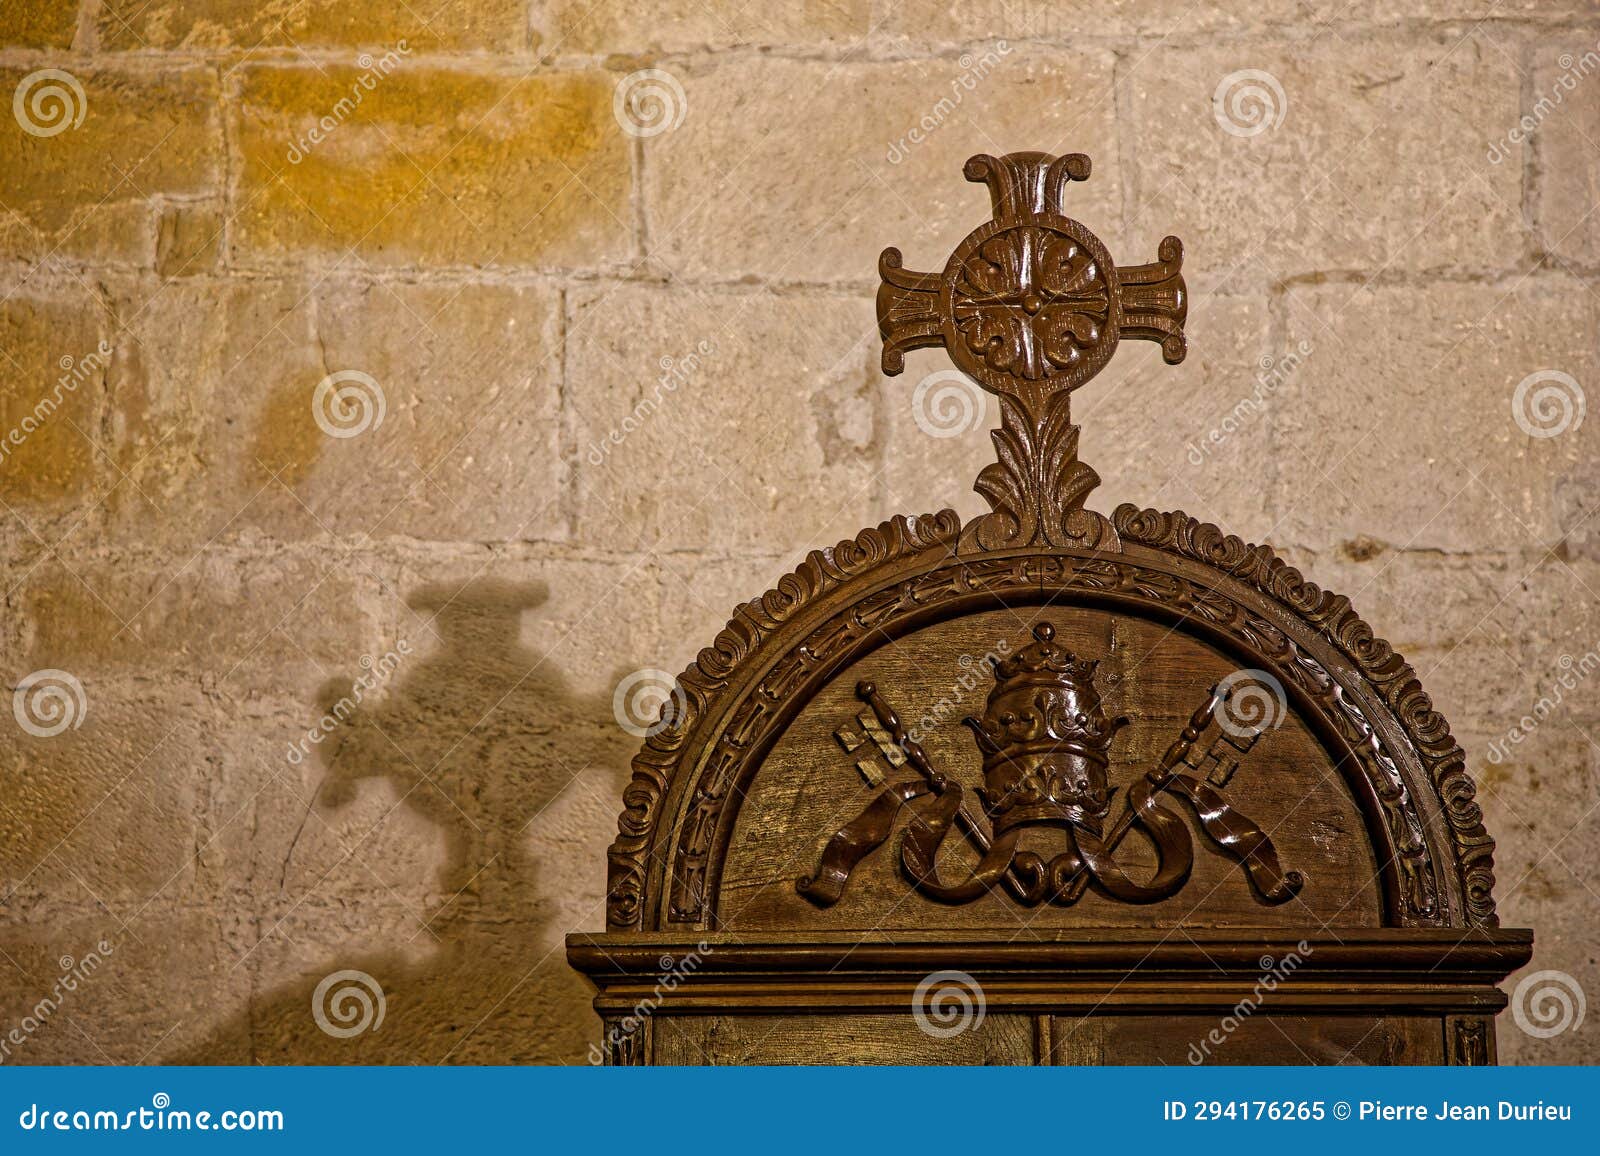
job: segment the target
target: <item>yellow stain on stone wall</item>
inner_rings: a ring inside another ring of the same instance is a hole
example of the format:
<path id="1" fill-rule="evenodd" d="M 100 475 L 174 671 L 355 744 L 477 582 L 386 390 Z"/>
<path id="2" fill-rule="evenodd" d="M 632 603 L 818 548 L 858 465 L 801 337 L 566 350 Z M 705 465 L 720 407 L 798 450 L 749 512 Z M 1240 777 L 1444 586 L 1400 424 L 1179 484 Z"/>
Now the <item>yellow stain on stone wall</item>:
<path id="1" fill-rule="evenodd" d="M 65 48 L 71 45 L 77 21 L 78 0 L 6 0 L 0 7 L 0 45 L 36 48 Z"/>
<path id="2" fill-rule="evenodd" d="M 406 0 L 106 0 L 97 22 L 102 45 L 113 50 L 155 48 L 186 50 L 255 49 L 351 45 L 390 46 L 405 38 L 413 50 L 479 48 L 514 49 L 523 41 L 522 4 L 517 0 L 478 0 L 420 4 Z"/>
<path id="3" fill-rule="evenodd" d="M 66 395 L 59 410 L 39 421 L 38 428 L 29 434 L 23 423 L 32 419 L 37 406 L 54 392 L 49 384 L 35 390 L 33 380 L 8 372 L 0 380 L 0 437 L 6 437 L 15 429 L 23 440 L 21 445 L 6 444 L 0 454 L 0 490 L 8 503 L 40 504 L 56 502 L 90 492 L 93 482 L 93 446 L 73 427 L 92 429 L 93 396 Z"/>
<path id="4" fill-rule="evenodd" d="M 37 738 L 21 733 L 11 738 L 0 757 L 0 770 L 7 782 L 7 806 L 0 808 L 0 878 L 6 879 L 6 890 L 40 889 L 46 881 L 35 874 L 48 855 L 90 810 L 103 791 L 94 793 L 95 784 L 82 774 L 62 773 L 61 764 L 66 753 L 62 748 L 88 746 L 70 731 L 53 738 Z"/>
<path id="5" fill-rule="evenodd" d="M 0 307 L 0 437 L 0 491 L 9 505 L 54 505 L 90 492 L 94 482 L 94 437 L 109 358 L 101 358 L 97 348 L 100 336 L 84 302 L 37 302 L 17 297 Z"/>
<path id="6" fill-rule="evenodd" d="M 310 250 L 339 255 L 352 248 L 362 259 L 387 263 L 462 264 L 599 261 L 624 255 L 628 241 L 630 162 L 626 141 L 612 115 L 612 81 L 598 73 L 490 76 L 421 69 L 402 61 L 387 77 L 348 67 L 315 71 L 266 67 L 251 70 L 241 85 L 238 139 L 241 153 L 239 247 L 246 259 L 280 257 Z"/>
<path id="7" fill-rule="evenodd" d="M 300 694 L 374 644 L 374 579 L 327 556 L 263 559 L 244 556 L 219 542 L 203 552 L 157 544 L 154 551 L 117 550 L 99 559 L 43 560 L 16 578 L 9 606 L 22 627 L 15 666 L 19 672 L 43 668 L 67 669 L 86 679 L 142 678 L 157 670 L 175 682 L 206 679 L 221 692 Z"/>
<path id="8" fill-rule="evenodd" d="M 251 489 L 266 482 L 275 474 L 280 482 L 291 489 L 309 477 L 321 452 L 330 438 L 316 424 L 312 403 L 315 383 L 296 377 L 279 382 L 268 390 L 258 415 L 249 456 L 244 461 L 244 476 Z"/>
<path id="9" fill-rule="evenodd" d="M 215 76 L 197 69 L 152 76 L 70 67 L 69 71 L 81 91 L 81 97 L 63 82 L 56 82 L 65 102 L 43 105 L 36 123 L 50 129 L 64 109 L 76 125 L 44 137 L 27 131 L 15 115 L 0 120 L 0 173 L 4 173 L 5 211 L 0 211 L 0 257 L 35 259 L 47 256 L 73 256 L 105 261 L 147 261 L 155 239 L 151 198 L 159 194 L 190 197 L 214 193 L 219 189 L 221 140 Z M 0 68 L 0 93 L 14 95 L 28 70 Z"/>

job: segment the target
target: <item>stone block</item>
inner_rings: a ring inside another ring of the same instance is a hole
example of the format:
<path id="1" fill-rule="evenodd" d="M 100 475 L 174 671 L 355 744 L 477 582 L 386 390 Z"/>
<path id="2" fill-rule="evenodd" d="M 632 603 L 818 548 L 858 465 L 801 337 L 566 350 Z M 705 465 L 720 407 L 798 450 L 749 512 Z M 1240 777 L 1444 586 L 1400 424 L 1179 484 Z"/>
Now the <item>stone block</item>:
<path id="1" fill-rule="evenodd" d="M 1067 212 L 1088 224 L 1122 260 L 1120 130 L 1114 116 L 1111 58 L 1096 52 L 1042 53 L 1015 46 L 982 45 L 956 58 L 872 63 L 751 59 L 705 64 L 678 76 L 686 98 L 682 125 L 645 141 L 645 190 L 652 254 L 677 275 L 876 284 L 876 254 L 888 244 L 901 248 L 908 269 L 941 269 L 957 242 L 991 215 L 987 189 L 964 182 L 961 166 L 972 154 L 1055 148 L 1088 151 L 1095 167 L 1089 181 L 1069 186 Z"/>
<path id="2" fill-rule="evenodd" d="M 1308 44 L 1241 43 L 1189 48 L 1162 45 L 1138 55 L 1118 81 L 1130 93 L 1137 131 L 1135 201 L 1129 225 L 1137 249 L 1173 232 L 1187 241 L 1187 263 L 1193 271 L 1226 272 L 1252 261 L 1272 280 L 1315 272 L 1458 268 L 1508 270 L 1520 267 L 1528 231 L 1521 212 L 1521 165 L 1488 160 L 1488 126 L 1510 125 L 1518 115 L 1520 83 L 1516 56 L 1482 33 L 1395 45 L 1387 40 L 1323 36 Z"/>
<path id="3" fill-rule="evenodd" d="M 6 212 L 0 214 L 0 257 L 32 261 L 47 257 L 150 265 L 156 233 L 152 200 L 158 196 L 195 197 L 219 194 L 222 177 L 222 135 L 218 88 L 214 74 L 198 67 L 155 72 L 87 68 L 74 63 L 71 69 L 0 68 L 0 92 L 11 93 L 27 112 L 0 131 L 0 170 L 7 172 Z"/>
<path id="4" fill-rule="evenodd" d="M 342 259 L 347 253 L 378 266 L 594 266 L 626 259 L 631 247 L 631 165 L 627 143 L 612 114 L 612 79 L 599 73 L 539 73 L 522 76 L 438 69 L 400 59 L 386 75 L 374 76 L 374 69 L 254 67 L 239 76 L 234 131 L 239 150 L 238 207 L 233 234 L 236 259 L 251 265 L 294 263 L 310 258 Z"/>
<path id="5" fill-rule="evenodd" d="M 1596 300 L 1583 286 L 1564 277 L 1535 277 L 1505 285 L 1441 282 L 1430 287 L 1329 285 L 1295 290 L 1289 295 L 1288 340 L 1309 342 L 1316 350 L 1285 390 L 1280 413 L 1278 537 L 1313 546 L 1367 537 L 1398 547 L 1507 551 L 1547 548 L 1563 535 L 1557 500 L 1561 479 L 1592 459 L 1600 423 L 1583 420 L 1584 384 L 1596 381 Z"/>
<path id="6" fill-rule="evenodd" d="M 692 293 L 620 286 L 574 292 L 568 303 L 568 402 L 576 451 L 577 531 L 581 542 L 630 551 L 739 548 L 797 555 L 855 534 L 864 523 L 877 469 L 876 328 L 869 302 L 863 298 L 777 295 L 765 291 Z"/>

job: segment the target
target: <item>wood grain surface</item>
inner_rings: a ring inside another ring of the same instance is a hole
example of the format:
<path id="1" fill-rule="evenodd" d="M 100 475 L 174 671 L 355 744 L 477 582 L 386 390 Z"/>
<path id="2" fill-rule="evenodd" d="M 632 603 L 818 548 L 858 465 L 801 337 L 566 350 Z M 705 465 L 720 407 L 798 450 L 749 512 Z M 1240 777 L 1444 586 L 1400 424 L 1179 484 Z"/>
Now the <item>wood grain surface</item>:
<path id="1" fill-rule="evenodd" d="M 886 849 L 859 869 L 838 905 L 820 911 L 795 892 L 794 879 L 812 869 L 827 837 L 871 796 L 869 788 L 833 733 L 864 709 L 852 690 L 859 679 L 872 679 L 912 725 L 931 724 L 918 738 L 936 765 L 969 788 L 982 784 L 977 747 L 960 717 L 981 710 L 990 680 L 981 663 L 983 655 L 1021 648 L 1034 621 L 1048 617 L 1062 641 L 1084 656 L 1098 658 L 1109 711 L 1131 718 L 1112 745 L 1111 785 L 1124 786 L 1152 767 L 1212 685 L 1238 670 L 1238 665 L 1205 644 L 1150 621 L 1092 610 L 1026 610 L 974 615 L 914 633 L 856 663 L 811 701 L 771 751 L 748 788 L 723 872 L 722 924 L 728 929 L 993 927 L 1290 926 L 1377 926 L 1381 919 L 1374 860 L 1356 804 L 1331 756 L 1292 713 L 1264 733 L 1228 784 L 1228 795 L 1269 830 L 1286 864 L 1303 872 L 1309 882 L 1293 902 L 1275 907 L 1262 904 L 1235 863 L 1209 851 L 1197 836 L 1194 875 L 1181 892 L 1160 903 L 1136 908 L 1091 891 L 1075 906 L 1023 909 L 997 894 L 957 908 L 936 903 L 915 892 Z M 1133 875 L 1149 871 L 1154 859 L 1136 833 L 1118 851 Z M 1024 838 L 1044 850 L 1059 846 L 1060 832 L 1041 830 Z M 962 848 L 951 848 L 949 873 L 974 857 Z M 963 690 L 961 679 L 977 670 L 977 690 Z"/>

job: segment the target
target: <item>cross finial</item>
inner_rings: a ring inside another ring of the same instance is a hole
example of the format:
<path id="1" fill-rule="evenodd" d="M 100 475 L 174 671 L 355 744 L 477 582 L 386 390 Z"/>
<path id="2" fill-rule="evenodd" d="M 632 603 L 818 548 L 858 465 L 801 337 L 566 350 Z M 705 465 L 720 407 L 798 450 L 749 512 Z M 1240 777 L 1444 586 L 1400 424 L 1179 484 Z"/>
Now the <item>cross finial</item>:
<path id="1" fill-rule="evenodd" d="M 1069 423 L 1068 395 L 1102 369 L 1123 337 L 1158 341 L 1169 365 L 1184 359 L 1187 292 L 1181 275 L 1182 243 L 1174 236 L 1162 240 L 1155 263 L 1118 268 L 1099 239 L 1079 222 L 1064 215 L 1061 201 L 1069 182 L 1088 179 L 1092 165 L 1085 154 L 1058 156 L 1030 152 L 969 158 L 964 169 L 967 180 L 989 185 L 994 217 L 964 238 L 939 274 L 905 271 L 899 249 L 886 248 L 881 255 L 877 307 L 885 374 L 900 374 L 907 350 L 942 345 L 959 369 L 1002 400 L 1002 429 L 993 431 L 1001 461 L 985 469 L 976 483 L 995 511 L 972 526 L 967 538 L 984 549 L 1008 545 L 1111 545 L 1115 537 L 1105 519 L 1083 512 L 1082 503 L 1099 478 L 1076 458 L 1077 428 Z"/>

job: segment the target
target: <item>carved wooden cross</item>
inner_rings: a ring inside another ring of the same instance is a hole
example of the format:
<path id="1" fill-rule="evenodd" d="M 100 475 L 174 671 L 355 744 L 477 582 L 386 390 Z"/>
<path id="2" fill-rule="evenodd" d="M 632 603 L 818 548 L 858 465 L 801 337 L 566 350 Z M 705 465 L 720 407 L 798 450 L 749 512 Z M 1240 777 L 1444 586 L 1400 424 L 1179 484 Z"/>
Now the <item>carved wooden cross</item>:
<path id="1" fill-rule="evenodd" d="M 1186 289 L 1181 275 L 1182 243 L 1170 235 L 1161 242 L 1156 263 L 1118 268 L 1097 236 L 1061 211 L 1066 184 L 1089 178 L 1091 160 L 1084 154 L 1011 153 L 1001 157 L 976 155 L 964 165 L 966 179 L 989 185 L 994 217 L 964 238 L 939 274 L 905 271 L 898 248 L 882 252 L 877 309 L 886 375 L 902 373 L 906 350 L 942 345 L 958 368 L 1001 400 L 1002 427 L 992 433 L 1000 460 L 982 470 L 975 486 L 994 509 L 963 531 L 964 549 L 1033 545 L 1115 548 L 1115 532 L 1103 517 L 1083 510 L 1083 501 L 1100 479 L 1076 457 L 1078 428 L 1070 423 L 1069 395 L 1104 367 L 1122 337 L 1160 341 L 1165 361 L 1173 365 L 1185 357 Z"/>

